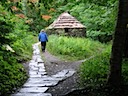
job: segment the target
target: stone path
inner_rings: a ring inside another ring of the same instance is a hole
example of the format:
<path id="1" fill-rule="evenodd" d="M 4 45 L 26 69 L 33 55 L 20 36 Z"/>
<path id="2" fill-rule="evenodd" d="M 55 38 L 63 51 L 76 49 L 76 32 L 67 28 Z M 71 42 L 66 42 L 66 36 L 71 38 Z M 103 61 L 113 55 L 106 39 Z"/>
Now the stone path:
<path id="1" fill-rule="evenodd" d="M 29 63 L 29 78 L 25 84 L 23 85 L 21 89 L 19 89 L 17 93 L 11 95 L 14 96 L 52 96 L 52 94 L 50 93 L 46 93 L 46 91 L 47 91 L 49 87 L 55 86 L 61 81 L 73 75 L 76 72 L 72 69 L 66 69 L 59 72 L 54 75 L 49 76 L 48 74 L 47 76 L 47 73 L 45 69 L 44 62 L 41 58 L 40 53 L 40 49 L 39 51 L 38 45 L 41 43 L 37 43 L 33 45 L 33 55 L 32 59 Z"/>

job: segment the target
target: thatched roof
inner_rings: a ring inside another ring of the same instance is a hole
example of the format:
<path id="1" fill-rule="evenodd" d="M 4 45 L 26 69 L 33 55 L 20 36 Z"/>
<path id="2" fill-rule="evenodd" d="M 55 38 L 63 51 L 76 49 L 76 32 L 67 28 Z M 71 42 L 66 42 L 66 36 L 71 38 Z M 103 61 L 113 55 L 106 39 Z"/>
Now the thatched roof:
<path id="1" fill-rule="evenodd" d="M 85 28 L 85 26 L 83 25 L 75 18 L 68 13 L 66 12 L 62 13 L 49 27 L 50 28 Z"/>

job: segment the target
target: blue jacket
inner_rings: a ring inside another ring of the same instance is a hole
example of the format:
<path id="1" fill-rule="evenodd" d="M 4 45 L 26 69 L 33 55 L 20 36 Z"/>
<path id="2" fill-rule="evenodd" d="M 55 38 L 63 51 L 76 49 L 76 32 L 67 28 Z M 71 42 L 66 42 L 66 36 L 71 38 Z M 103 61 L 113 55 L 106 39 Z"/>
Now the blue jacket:
<path id="1" fill-rule="evenodd" d="M 38 38 L 40 42 L 47 42 L 48 40 L 47 34 L 44 32 L 40 32 Z"/>

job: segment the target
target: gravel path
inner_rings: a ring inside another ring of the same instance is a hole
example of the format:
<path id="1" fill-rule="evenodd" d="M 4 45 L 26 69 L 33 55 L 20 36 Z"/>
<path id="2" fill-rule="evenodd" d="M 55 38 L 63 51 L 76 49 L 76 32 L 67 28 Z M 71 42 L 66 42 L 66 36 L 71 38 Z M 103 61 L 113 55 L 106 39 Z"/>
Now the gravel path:
<path id="1" fill-rule="evenodd" d="M 80 64 L 84 61 L 80 60 L 82 61 L 71 62 L 63 61 L 52 55 L 47 51 L 44 53 L 42 53 L 43 58 L 45 62 L 44 65 L 45 63 L 46 70 L 48 75 L 52 75 L 55 74 L 60 71 L 64 69 L 72 69 L 76 70 L 76 73 L 72 76 L 62 81 L 57 85 L 53 87 L 50 87 L 47 92 L 52 94 L 54 96 L 63 96 L 68 93 L 78 88 L 79 88 L 79 76 L 77 71 L 78 71 Z"/>

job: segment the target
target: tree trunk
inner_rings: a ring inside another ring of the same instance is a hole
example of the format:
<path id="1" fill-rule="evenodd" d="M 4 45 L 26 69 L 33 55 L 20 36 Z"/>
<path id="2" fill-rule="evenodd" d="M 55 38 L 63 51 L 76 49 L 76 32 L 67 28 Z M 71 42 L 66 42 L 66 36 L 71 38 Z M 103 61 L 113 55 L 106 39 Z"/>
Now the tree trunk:
<path id="1" fill-rule="evenodd" d="M 127 23 L 127 28 L 126 37 L 124 49 L 124 58 L 128 58 L 128 25 Z"/>
<path id="2" fill-rule="evenodd" d="M 107 83 L 111 86 L 119 87 L 121 85 L 122 75 L 121 77 L 122 65 L 122 59 L 123 53 L 126 37 L 127 28 L 128 20 L 128 11 L 127 13 L 128 5 L 128 0 L 119 0 L 119 6 L 118 15 L 117 22 L 115 30 L 114 38 L 113 42 L 111 55 L 110 62 L 110 73 L 108 77 L 108 81 Z"/>

